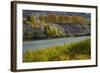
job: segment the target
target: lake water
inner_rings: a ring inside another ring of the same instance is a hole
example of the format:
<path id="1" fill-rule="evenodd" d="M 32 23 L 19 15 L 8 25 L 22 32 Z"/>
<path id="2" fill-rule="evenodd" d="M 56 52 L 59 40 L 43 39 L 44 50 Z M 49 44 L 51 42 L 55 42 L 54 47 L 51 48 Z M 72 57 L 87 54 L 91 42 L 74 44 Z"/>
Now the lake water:
<path id="1" fill-rule="evenodd" d="M 23 44 L 23 52 L 24 52 L 29 49 L 33 49 L 34 51 L 34 49 L 45 48 L 56 45 L 63 45 L 65 43 L 75 42 L 88 38 L 90 38 L 90 36 L 83 36 L 79 37 L 72 37 L 60 38 L 54 39 L 40 40 L 28 41 L 24 41 Z"/>

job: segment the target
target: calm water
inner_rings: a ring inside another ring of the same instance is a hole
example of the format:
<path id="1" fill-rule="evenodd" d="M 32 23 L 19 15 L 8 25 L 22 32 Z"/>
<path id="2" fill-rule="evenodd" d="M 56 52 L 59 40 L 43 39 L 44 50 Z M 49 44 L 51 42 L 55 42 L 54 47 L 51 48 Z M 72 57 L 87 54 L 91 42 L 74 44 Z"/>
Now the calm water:
<path id="1" fill-rule="evenodd" d="M 88 38 L 90 38 L 90 36 L 85 36 L 81 37 L 71 37 L 63 38 L 53 39 L 47 40 L 43 40 L 29 41 L 24 41 L 23 44 L 23 50 L 24 52 L 29 49 L 33 49 L 34 51 L 34 49 L 45 48 L 56 45 L 63 45 L 65 43 L 75 42 L 78 41 Z"/>

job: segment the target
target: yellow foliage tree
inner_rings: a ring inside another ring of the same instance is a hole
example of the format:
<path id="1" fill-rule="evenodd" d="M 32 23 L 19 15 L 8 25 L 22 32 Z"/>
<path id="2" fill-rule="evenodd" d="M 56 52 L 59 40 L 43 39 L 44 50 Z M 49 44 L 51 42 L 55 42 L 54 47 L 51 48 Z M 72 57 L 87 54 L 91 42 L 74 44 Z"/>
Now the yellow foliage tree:
<path id="1" fill-rule="evenodd" d="M 72 23 L 74 23 L 85 24 L 85 18 L 81 16 L 72 16 Z"/>
<path id="2" fill-rule="evenodd" d="M 56 23 L 57 22 L 57 18 L 55 14 L 48 14 L 47 17 L 47 22 L 52 23 Z"/>

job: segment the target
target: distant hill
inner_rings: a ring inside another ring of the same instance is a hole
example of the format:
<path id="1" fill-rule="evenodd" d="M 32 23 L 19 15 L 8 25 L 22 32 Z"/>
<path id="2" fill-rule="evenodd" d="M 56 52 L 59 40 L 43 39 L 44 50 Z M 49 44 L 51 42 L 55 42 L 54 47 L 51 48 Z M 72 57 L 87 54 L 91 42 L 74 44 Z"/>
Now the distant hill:
<path id="1" fill-rule="evenodd" d="M 31 16 L 33 13 L 34 16 L 38 16 L 36 15 L 41 16 L 39 15 L 46 16 L 48 14 L 52 13 L 57 15 L 68 16 L 82 16 L 89 19 L 91 18 L 91 14 L 89 13 L 85 13 L 73 12 L 66 12 L 54 11 L 42 11 L 30 10 L 23 10 L 23 16 L 24 18 L 28 16 Z"/>

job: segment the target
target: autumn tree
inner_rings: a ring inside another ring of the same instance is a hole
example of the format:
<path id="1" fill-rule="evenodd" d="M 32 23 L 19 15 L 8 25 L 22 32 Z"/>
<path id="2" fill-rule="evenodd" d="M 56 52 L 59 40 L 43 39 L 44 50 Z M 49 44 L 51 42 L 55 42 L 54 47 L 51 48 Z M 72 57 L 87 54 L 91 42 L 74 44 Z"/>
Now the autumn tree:
<path id="1" fill-rule="evenodd" d="M 85 24 L 85 18 L 81 16 L 72 16 L 72 23 L 74 23 Z"/>
<path id="2" fill-rule="evenodd" d="M 63 23 L 72 23 L 72 16 L 64 16 L 63 19 Z"/>
<path id="3" fill-rule="evenodd" d="M 57 18 L 55 14 L 48 14 L 47 17 L 47 22 L 52 23 L 56 23 L 57 22 Z"/>
<path id="4" fill-rule="evenodd" d="M 63 22 L 64 17 L 62 16 L 58 16 L 58 23 L 63 23 L 64 21 Z"/>
<path id="5" fill-rule="evenodd" d="M 39 16 L 39 21 L 42 22 L 46 22 L 46 17 L 44 16 Z"/>

